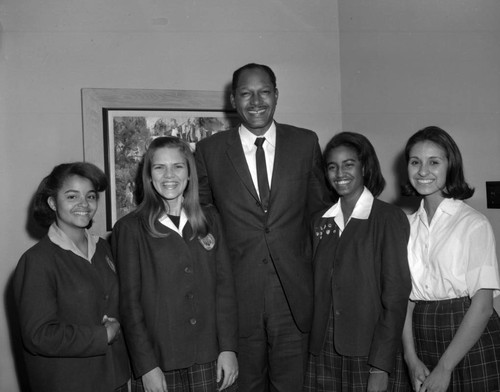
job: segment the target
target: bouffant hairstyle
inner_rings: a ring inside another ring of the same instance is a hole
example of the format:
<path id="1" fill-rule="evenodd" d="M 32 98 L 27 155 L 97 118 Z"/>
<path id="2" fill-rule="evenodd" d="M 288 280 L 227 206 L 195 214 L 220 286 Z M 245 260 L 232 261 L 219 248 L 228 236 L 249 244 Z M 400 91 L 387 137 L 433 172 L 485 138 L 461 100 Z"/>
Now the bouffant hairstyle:
<path id="1" fill-rule="evenodd" d="M 365 136 L 358 133 L 350 132 L 342 132 L 335 135 L 328 143 L 325 148 L 323 156 L 325 162 L 330 151 L 340 146 L 344 146 L 353 149 L 356 153 L 361 163 L 364 170 L 363 180 L 365 185 L 375 197 L 379 196 L 385 188 L 385 180 L 381 171 L 379 161 L 374 148 L 370 142 Z"/>
<path id="2" fill-rule="evenodd" d="M 56 198 L 58 192 L 67 178 L 76 175 L 88 179 L 92 184 L 98 193 L 106 190 L 108 183 L 107 178 L 103 171 L 93 164 L 86 162 L 74 162 L 61 164 L 53 168 L 52 172 L 42 180 L 36 192 L 33 203 L 33 216 L 36 222 L 45 227 L 50 226 L 56 219 L 56 213 L 49 207 L 48 200 L 51 197 Z"/>
<path id="3" fill-rule="evenodd" d="M 169 212 L 166 204 L 161 196 L 153 186 L 151 174 L 153 157 L 157 150 L 163 148 L 167 148 L 178 149 L 186 160 L 188 168 L 189 181 L 183 194 L 183 199 L 182 206 L 190 223 L 194 233 L 193 237 L 198 236 L 204 237 L 208 232 L 208 223 L 199 203 L 198 184 L 198 180 L 194 156 L 188 143 L 176 137 L 167 136 L 156 138 L 151 142 L 144 155 L 142 166 L 142 194 L 140 202 L 136 212 L 142 217 L 147 231 L 154 237 L 164 237 L 155 227 L 155 222 L 165 214 Z"/>
<path id="4" fill-rule="evenodd" d="M 457 145 L 450 135 L 442 129 L 436 126 L 429 126 L 420 130 L 410 137 L 405 147 L 405 155 L 406 163 L 409 163 L 411 149 L 418 143 L 428 141 L 432 142 L 439 146 L 445 153 L 448 162 L 448 166 L 446 178 L 445 189 L 441 192 L 445 198 L 451 198 L 461 200 L 469 199 L 474 193 L 474 188 L 470 187 L 465 180 L 463 168 L 463 162 L 461 153 Z M 418 194 L 408 181 L 403 187 L 403 194 L 410 196 Z"/>
<path id="5" fill-rule="evenodd" d="M 241 73 L 247 70 L 256 69 L 262 70 L 268 74 L 271 80 L 272 85 L 276 89 L 277 85 L 276 81 L 276 77 L 273 71 L 269 66 L 260 64 L 250 63 L 245 65 L 234 71 L 232 81 L 232 93 L 234 94 L 238 85 L 239 80 Z"/>

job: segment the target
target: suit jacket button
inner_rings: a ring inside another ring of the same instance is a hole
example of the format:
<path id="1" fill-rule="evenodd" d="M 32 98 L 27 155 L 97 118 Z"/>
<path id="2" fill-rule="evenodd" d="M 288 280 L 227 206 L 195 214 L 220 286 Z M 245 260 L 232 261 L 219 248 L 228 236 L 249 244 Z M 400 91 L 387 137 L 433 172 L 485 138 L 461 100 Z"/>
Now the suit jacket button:
<path id="1" fill-rule="evenodd" d="M 198 321 L 194 318 L 191 318 L 189 321 L 191 325 L 195 325 L 197 322 Z"/>
<path id="2" fill-rule="evenodd" d="M 262 260 L 263 264 L 267 264 L 268 262 L 267 258 L 265 258 Z"/>
<path id="3" fill-rule="evenodd" d="M 192 273 L 192 271 L 191 267 L 187 266 L 189 267 L 187 267 L 184 269 L 185 273 L 189 273 L 188 274 Z"/>

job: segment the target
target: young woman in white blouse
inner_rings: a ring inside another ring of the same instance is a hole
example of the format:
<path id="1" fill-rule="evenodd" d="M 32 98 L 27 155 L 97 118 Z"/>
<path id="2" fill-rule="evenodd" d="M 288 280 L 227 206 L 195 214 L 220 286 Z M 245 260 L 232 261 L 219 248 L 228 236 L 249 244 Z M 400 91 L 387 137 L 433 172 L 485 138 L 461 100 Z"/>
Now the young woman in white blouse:
<path id="1" fill-rule="evenodd" d="M 423 196 L 420 208 L 409 217 L 411 229 L 408 256 L 412 278 L 412 288 L 403 335 L 404 353 L 414 390 L 422 392 L 459 391 L 500 391 L 500 320 L 493 307 L 493 298 L 500 288 L 500 280 L 493 233 L 487 218 L 463 202 L 475 192 L 464 180 L 461 154 L 455 142 L 443 129 L 433 126 L 420 130 L 408 140 L 405 150 L 409 181 L 407 192 Z"/>

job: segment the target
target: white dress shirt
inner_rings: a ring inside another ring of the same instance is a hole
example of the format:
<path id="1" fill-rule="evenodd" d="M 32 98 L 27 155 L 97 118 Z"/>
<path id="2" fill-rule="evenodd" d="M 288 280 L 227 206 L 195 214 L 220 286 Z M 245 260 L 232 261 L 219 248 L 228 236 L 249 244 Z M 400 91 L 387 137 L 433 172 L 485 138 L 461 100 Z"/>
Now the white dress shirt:
<path id="1" fill-rule="evenodd" d="M 257 148 L 255 145 L 255 141 L 257 137 L 242 125 L 240 125 L 239 132 L 240 137 L 246 161 L 257 193 L 260 197 L 257 177 L 256 158 L 256 152 Z M 263 149 L 265 154 L 267 174 L 268 176 L 269 186 L 271 189 L 272 175 L 274 164 L 276 144 L 276 127 L 274 121 L 263 136 L 266 140 L 263 144 Z"/>
<path id="2" fill-rule="evenodd" d="M 442 201 L 429 224 L 427 214 L 424 208 L 423 199 L 417 212 L 409 216 L 411 230 L 408 248 L 408 257 L 412 281 L 412 291 L 410 296 L 411 300 L 437 300 L 452 299 L 462 297 L 472 297 L 480 289 L 487 289 L 500 290 L 500 283 L 499 270 L 495 247 L 495 240 L 491 226 L 486 217 L 462 201 L 447 198 Z M 495 291 L 495 296 L 500 293 Z"/>

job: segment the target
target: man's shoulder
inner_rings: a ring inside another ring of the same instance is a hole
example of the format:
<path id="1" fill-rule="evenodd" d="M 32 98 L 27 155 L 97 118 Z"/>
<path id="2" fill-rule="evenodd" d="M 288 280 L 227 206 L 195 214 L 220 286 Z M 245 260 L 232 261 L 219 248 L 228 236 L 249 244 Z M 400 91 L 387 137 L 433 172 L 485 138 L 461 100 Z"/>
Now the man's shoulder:
<path id="1" fill-rule="evenodd" d="M 276 123 L 276 126 L 277 132 L 283 131 L 287 133 L 287 136 L 293 136 L 299 138 L 310 139 L 317 140 L 317 136 L 315 132 L 309 129 L 299 127 L 288 124 Z"/>

